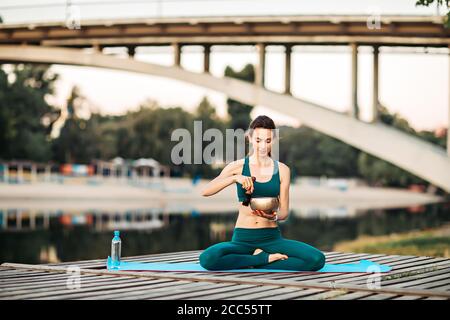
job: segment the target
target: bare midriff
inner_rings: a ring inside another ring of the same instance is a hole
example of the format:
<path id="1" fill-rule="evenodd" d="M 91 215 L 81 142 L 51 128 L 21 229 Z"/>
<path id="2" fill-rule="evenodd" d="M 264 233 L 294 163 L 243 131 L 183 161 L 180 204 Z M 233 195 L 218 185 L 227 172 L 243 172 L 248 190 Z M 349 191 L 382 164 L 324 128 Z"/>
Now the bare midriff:
<path id="1" fill-rule="evenodd" d="M 239 206 L 239 213 L 238 218 L 236 222 L 235 227 L 242 228 L 260 228 L 277 227 L 277 221 L 271 221 L 263 217 L 257 216 L 252 213 L 250 206 L 245 206 L 241 204 Z"/>

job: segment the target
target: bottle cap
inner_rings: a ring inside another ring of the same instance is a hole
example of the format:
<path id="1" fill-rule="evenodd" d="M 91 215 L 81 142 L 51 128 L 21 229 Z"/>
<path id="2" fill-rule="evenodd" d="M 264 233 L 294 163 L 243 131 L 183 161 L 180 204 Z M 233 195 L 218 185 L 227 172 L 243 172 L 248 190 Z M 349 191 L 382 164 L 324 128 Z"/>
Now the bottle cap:
<path id="1" fill-rule="evenodd" d="M 120 235 L 120 231 L 116 230 L 114 232 L 114 236 L 119 236 Z"/>

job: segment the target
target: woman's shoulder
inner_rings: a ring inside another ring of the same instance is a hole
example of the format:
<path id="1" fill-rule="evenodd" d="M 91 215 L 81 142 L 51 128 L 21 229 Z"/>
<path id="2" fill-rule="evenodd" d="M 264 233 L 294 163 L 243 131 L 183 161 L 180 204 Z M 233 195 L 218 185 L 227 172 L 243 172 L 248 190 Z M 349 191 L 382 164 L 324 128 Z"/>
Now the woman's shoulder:
<path id="1" fill-rule="evenodd" d="M 245 160 L 245 158 L 241 159 L 239 159 L 229 162 L 224 168 L 224 170 L 233 172 L 238 171 L 240 172 L 242 170 Z"/>
<path id="2" fill-rule="evenodd" d="M 280 161 L 278 161 L 278 163 L 279 169 L 281 174 L 285 173 L 289 173 L 290 172 L 290 168 L 285 164 Z"/>

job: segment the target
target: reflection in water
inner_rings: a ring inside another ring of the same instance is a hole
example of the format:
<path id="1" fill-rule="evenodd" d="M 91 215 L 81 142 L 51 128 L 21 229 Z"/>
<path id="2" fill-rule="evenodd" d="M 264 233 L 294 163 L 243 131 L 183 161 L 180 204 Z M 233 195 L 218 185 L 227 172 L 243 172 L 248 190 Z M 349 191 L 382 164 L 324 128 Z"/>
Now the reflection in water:
<path id="1" fill-rule="evenodd" d="M 202 214 L 196 211 L 189 211 L 176 214 L 167 214 L 158 209 L 151 209 L 120 212 L 100 212 L 96 211 L 76 212 L 69 212 L 57 210 L 45 212 L 34 212 L 17 209 L 0 211 L 0 262 L 42 263 L 106 258 L 109 254 L 112 230 L 121 230 L 123 256 L 129 256 L 189 250 L 201 250 L 215 243 L 231 239 L 236 217 L 236 212 L 217 214 Z M 381 210 L 369 210 L 350 216 L 339 214 L 328 215 L 318 212 L 313 213 L 292 212 L 288 220 L 279 224 L 284 237 L 305 242 L 325 251 L 332 250 L 333 245 L 340 241 L 354 239 L 361 235 L 382 235 L 441 226 L 450 220 L 450 203 L 429 204 L 420 208 Z"/>

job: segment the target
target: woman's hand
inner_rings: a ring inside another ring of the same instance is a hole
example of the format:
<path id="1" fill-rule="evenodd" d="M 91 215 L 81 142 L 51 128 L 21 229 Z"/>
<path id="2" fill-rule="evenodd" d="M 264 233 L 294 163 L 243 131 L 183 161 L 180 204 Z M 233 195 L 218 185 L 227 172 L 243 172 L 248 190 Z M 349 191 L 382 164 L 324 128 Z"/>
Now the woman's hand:
<path id="1" fill-rule="evenodd" d="M 236 175 L 235 180 L 237 182 L 241 184 L 242 186 L 242 188 L 246 189 L 246 193 L 249 194 L 253 193 L 254 189 L 254 187 L 252 177 L 248 176 L 240 175 Z"/>
<path id="2" fill-rule="evenodd" d="M 254 210 L 253 209 L 252 214 L 265 218 L 269 220 L 275 220 L 275 218 L 277 213 L 278 212 L 274 211 L 270 214 L 267 213 L 261 210 Z"/>

